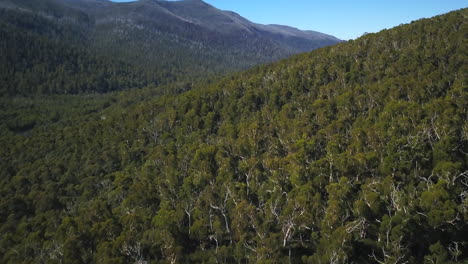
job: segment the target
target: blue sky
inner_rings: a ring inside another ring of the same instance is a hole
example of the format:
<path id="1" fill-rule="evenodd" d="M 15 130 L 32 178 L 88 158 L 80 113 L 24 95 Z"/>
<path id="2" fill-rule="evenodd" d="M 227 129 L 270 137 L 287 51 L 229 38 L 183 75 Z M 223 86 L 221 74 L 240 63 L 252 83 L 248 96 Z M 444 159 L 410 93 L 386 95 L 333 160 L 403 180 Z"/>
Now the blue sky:
<path id="1" fill-rule="evenodd" d="M 313 30 L 333 35 L 344 40 L 357 38 L 366 32 L 377 32 L 383 29 L 397 26 L 402 23 L 407 23 L 422 18 L 427 18 L 461 8 L 468 7 L 468 0 L 357 0 L 353 1 L 347 0 L 324 0 L 320 1 L 314 0 L 203 0 L 219 9 L 233 11 L 254 22 L 264 24 L 279 24 L 291 26 L 306 30 Z M 130 0 L 114 0 L 120 2 L 127 2 Z"/>

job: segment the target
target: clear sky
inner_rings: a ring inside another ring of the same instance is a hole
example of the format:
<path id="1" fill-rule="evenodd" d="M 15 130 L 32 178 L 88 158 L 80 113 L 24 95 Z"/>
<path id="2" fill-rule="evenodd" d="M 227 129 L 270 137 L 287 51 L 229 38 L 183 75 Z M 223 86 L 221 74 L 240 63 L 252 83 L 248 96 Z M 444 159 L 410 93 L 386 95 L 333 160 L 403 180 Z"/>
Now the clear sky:
<path id="1" fill-rule="evenodd" d="M 333 35 L 344 40 L 357 38 L 366 32 L 370 33 L 393 27 L 403 23 L 407 23 L 422 18 L 427 18 L 461 8 L 468 7 L 468 0 L 353 0 L 255 0 L 203 0 L 219 9 L 233 11 L 254 22 L 264 24 L 279 24 L 291 26 L 306 30 L 313 30 Z M 127 2 L 131 0 L 114 0 L 118 2 Z"/>

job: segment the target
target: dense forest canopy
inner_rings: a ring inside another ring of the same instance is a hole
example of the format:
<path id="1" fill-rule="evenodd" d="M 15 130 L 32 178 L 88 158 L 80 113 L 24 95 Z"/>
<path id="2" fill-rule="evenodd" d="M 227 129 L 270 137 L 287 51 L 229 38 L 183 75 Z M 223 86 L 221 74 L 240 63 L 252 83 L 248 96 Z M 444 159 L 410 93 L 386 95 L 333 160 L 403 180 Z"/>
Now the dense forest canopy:
<path id="1" fill-rule="evenodd" d="M 2 98 L 0 134 L 0 258 L 2 263 L 426 263 L 468 263 L 468 117 L 467 8 L 359 38 L 227 77 L 219 81 L 200 83 L 189 91 L 178 95 L 158 95 L 150 88 L 95 95 L 66 95 Z"/>
<path id="2" fill-rule="evenodd" d="M 87 40 L 86 33 L 88 29 L 88 24 L 66 23 L 36 14 L 30 14 L 18 10 L 0 9 L 0 51 L 2 55 L 0 59 L 0 95 L 23 95 L 28 96 L 38 94 L 58 94 L 101 93 L 112 91 L 146 86 L 150 84 L 159 84 L 159 80 L 163 78 L 136 65 L 108 56 L 98 55 L 86 46 Z"/>

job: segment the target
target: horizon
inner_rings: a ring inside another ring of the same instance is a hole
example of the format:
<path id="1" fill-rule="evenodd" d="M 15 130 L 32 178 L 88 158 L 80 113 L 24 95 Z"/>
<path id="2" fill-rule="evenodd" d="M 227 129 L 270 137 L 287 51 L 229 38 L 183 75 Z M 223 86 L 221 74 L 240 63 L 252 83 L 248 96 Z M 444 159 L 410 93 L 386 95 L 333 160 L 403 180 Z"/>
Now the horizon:
<path id="1" fill-rule="evenodd" d="M 343 0 L 332 0 L 325 3 L 307 0 L 297 0 L 293 3 L 279 0 L 275 1 L 260 0 L 252 1 L 243 0 L 233 1 L 211 0 L 202 0 L 220 10 L 232 11 L 255 23 L 264 24 L 276 24 L 289 26 L 304 30 L 311 30 L 331 35 L 343 40 L 355 39 L 366 33 L 375 33 L 385 29 L 393 28 L 401 24 L 406 24 L 416 20 L 432 17 L 467 7 L 466 2 L 459 0 L 447 0 L 442 2 L 438 0 L 417 0 L 409 2 L 401 0 L 387 1 L 377 1 L 363 0 L 351 2 Z M 114 2 L 133 2 L 139 0 L 110 0 Z"/>

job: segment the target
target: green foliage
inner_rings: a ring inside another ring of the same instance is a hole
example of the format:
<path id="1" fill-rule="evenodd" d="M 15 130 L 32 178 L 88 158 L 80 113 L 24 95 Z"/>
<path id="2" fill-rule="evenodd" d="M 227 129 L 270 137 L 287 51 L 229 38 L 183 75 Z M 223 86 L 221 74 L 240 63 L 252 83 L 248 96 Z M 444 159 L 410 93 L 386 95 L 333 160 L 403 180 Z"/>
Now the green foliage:
<path id="1" fill-rule="evenodd" d="M 1 98 L 0 151 L 0 258 L 2 263 L 322 263 L 462 263 L 468 260 L 468 213 L 467 104 L 466 9 L 363 37 L 229 77 L 214 83 L 202 83 L 182 94 L 161 96 L 151 88 L 96 95 Z"/>
<path id="2" fill-rule="evenodd" d="M 0 57 L 0 90 L 0 95 L 62 94 L 71 94 L 96 92 L 101 93 L 135 87 L 142 87 L 157 81 L 156 78 L 150 77 L 130 64 L 123 61 L 93 54 L 93 52 L 87 48 L 85 36 L 88 27 L 53 20 L 42 16 L 6 9 L 0 9 L 0 34 L 1 38 L 0 52 L 5 55 Z"/>

